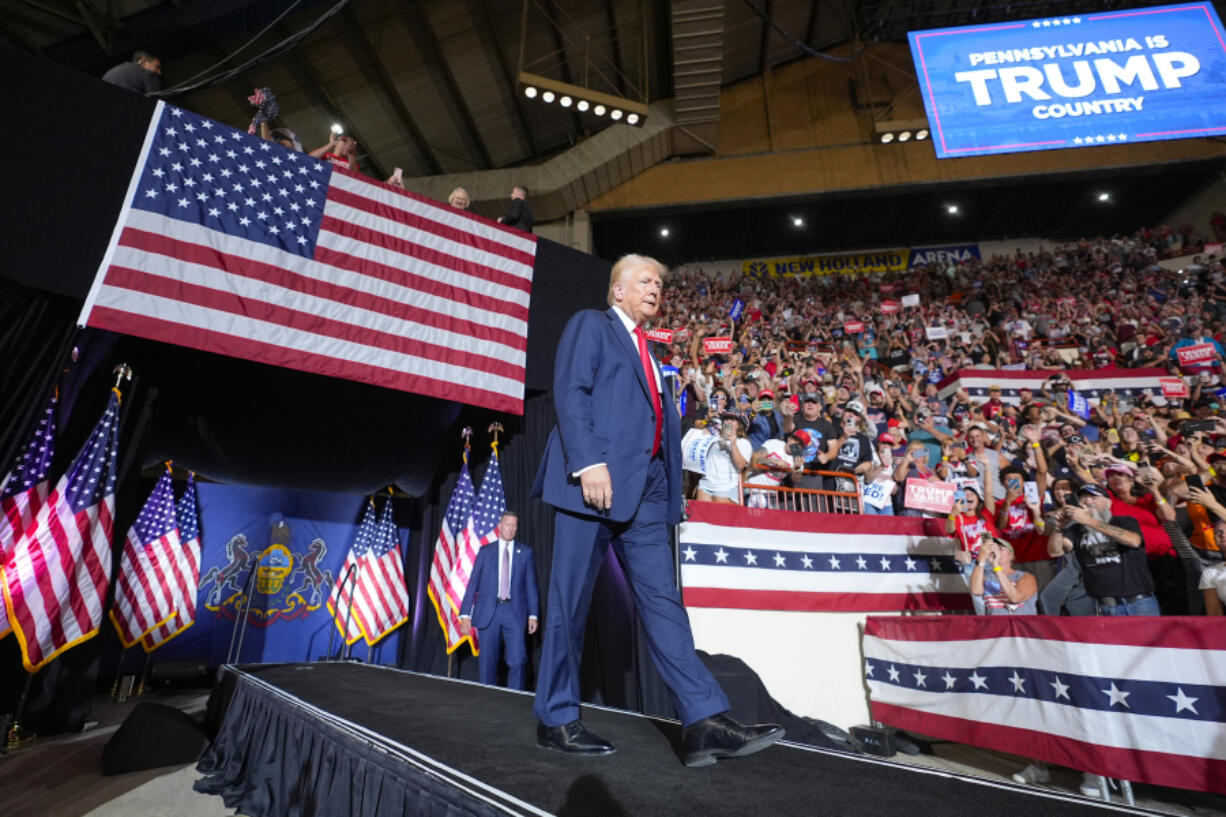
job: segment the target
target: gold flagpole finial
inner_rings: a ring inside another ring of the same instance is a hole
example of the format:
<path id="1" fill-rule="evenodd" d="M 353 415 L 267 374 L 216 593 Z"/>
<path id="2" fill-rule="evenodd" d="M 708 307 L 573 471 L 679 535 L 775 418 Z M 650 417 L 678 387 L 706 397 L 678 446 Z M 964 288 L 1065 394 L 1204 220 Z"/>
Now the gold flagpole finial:
<path id="1" fill-rule="evenodd" d="M 488 430 L 492 434 L 494 438 L 491 444 L 494 454 L 498 455 L 499 438 L 499 434 L 504 432 L 504 427 L 500 422 L 496 421 L 491 423 Z"/>

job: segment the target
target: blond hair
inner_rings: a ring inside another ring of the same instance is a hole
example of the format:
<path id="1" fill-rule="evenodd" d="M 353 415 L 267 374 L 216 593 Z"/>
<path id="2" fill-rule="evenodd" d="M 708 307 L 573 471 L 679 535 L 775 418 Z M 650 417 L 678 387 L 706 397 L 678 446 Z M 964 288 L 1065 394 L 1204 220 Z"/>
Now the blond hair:
<path id="1" fill-rule="evenodd" d="M 667 273 L 667 267 L 657 260 L 648 256 L 637 254 L 626 254 L 617 260 L 611 269 L 607 300 L 608 306 L 613 306 L 615 302 L 614 293 L 614 286 L 620 283 L 628 270 L 643 266 L 651 267 L 663 278 Z"/>

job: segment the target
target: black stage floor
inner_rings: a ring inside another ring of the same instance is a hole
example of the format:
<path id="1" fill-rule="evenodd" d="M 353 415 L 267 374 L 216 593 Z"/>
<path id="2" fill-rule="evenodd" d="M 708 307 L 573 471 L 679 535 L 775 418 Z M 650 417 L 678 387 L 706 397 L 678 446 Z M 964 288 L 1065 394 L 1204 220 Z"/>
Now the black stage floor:
<path id="1" fill-rule="evenodd" d="M 783 743 L 754 756 L 689 770 L 679 762 L 680 725 L 617 710 L 585 707 L 584 723 L 619 746 L 616 754 L 606 758 L 576 758 L 536 747 L 531 695 L 465 682 L 366 665 L 317 663 L 228 667 L 210 705 L 222 717 L 220 733 L 199 767 L 208 775 L 196 788 L 224 796 L 228 804 L 253 817 L 289 815 L 530 814 L 613 817 L 621 815 L 879 815 L 883 814 L 962 815 L 986 809 L 998 814 L 1059 816 L 1131 812 L 1135 810 L 831 751 Z"/>

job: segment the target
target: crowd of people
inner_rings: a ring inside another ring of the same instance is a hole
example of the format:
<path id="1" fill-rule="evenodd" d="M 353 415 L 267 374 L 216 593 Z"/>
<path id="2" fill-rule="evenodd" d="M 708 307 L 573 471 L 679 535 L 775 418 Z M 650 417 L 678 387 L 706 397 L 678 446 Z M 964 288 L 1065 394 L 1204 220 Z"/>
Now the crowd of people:
<path id="1" fill-rule="evenodd" d="M 896 275 L 735 278 L 689 269 L 676 273 L 656 328 L 672 330 L 671 342 L 655 344 L 657 356 L 677 370 L 675 394 L 686 432 L 686 466 L 694 472 L 691 499 L 782 508 L 783 494 L 806 494 L 809 502 L 786 505 L 819 511 L 945 518 L 948 533 L 960 542 L 967 578 L 987 613 L 1025 611 L 1125 614 L 1221 612 L 1226 579 L 1218 537 L 1226 535 L 1226 465 L 1220 476 L 1213 464 L 1226 459 L 1220 341 L 1226 316 L 1226 271 L 1216 254 L 1196 255 L 1179 269 L 1166 269 L 1158 260 L 1201 252 L 1205 243 L 1192 228 L 1163 228 L 1036 251 L 922 267 Z M 1069 369 L 1156 368 L 1187 383 L 1186 399 L 1105 389 L 1086 414 L 1071 408 Z M 1009 393 L 994 384 L 984 396 L 938 387 L 958 370 L 1043 369 L 1042 387 Z M 954 485 L 954 506 L 948 513 L 908 508 L 903 490 L 908 478 Z M 1181 365 L 1177 350 L 1194 345 L 1215 350 L 1211 357 Z M 731 338 L 731 352 L 705 354 L 704 339 Z"/>

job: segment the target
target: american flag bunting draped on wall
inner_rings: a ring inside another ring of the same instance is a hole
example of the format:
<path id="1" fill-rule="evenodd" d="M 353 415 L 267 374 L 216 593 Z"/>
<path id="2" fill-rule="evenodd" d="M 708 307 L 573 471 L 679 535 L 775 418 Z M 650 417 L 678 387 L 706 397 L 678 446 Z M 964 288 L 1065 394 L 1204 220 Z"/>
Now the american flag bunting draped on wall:
<path id="1" fill-rule="evenodd" d="M 124 648 L 132 646 L 146 634 L 173 618 L 181 600 L 181 588 L 187 580 L 179 575 L 181 543 L 170 472 L 168 467 L 158 480 L 125 538 L 111 616 Z"/>
<path id="2" fill-rule="evenodd" d="M 0 566 L 4 565 L 5 555 L 10 552 L 45 502 L 50 488 L 48 474 L 54 451 L 57 398 L 52 397 L 16 465 L 0 484 Z M 6 607 L 0 599 L 0 639 L 12 631 Z"/>
<path id="3" fill-rule="evenodd" d="M 363 610 L 363 600 L 357 592 L 361 578 L 362 563 L 376 535 L 377 518 L 373 498 L 367 502 L 363 517 L 354 540 L 338 575 L 328 602 L 328 609 L 332 613 L 335 624 L 346 644 L 353 644 L 364 636 L 360 620 Z"/>
<path id="4" fill-rule="evenodd" d="M 386 501 L 378 523 L 373 541 L 360 562 L 356 593 L 362 601 L 362 614 L 359 619 L 367 643 L 372 645 L 404 623 L 408 617 L 409 601 L 397 531 L 393 516 L 393 504 L 390 496 Z"/>
<path id="5" fill-rule="evenodd" d="M 463 467 L 445 513 L 433 554 L 428 591 L 444 634 L 448 653 L 454 652 L 469 636 L 461 636 L 458 627 L 458 610 L 462 597 L 452 601 L 448 595 L 449 578 L 453 566 L 459 558 L 459 548 L 464 545 L 475 498 L 475 492 L 468 468 L 466 451 Z M 475 650 L 475 630 L 470 637 Z"/>
<path id="6" fill-rule="evenodd" d="M 66 650 L 96 634 L 103 618 L 103 606 L 111 574 L 111 555 L 120 394 L 113 389 L 107 407 L 84 446 L 24 532 L 5 556 L 2 585 L 14 633 L 20 641 L 25 668 L 33 673 Z"/>
<path id="7" fill-rule="evenodd" d="M 212 352 L 521 414 L 529 303 L 536 246 L 535 237 L 358 175 L 163 103 L 158 103 L 130 184 L 127 201 L 80 318 L 79 323 Z"/>
<path id="8" fill-rule="evenodd" d="M 194 474 L 192 474 L 183 495 L 176 505 L 180 544 L 178 565 L 174 575 L 179 584 L 177 594 L 178 601 L 172 618 L 145 635 L 141 643 L 145 652 L 151 652 L 190 627 L 195 622 L 195 616 L 201 558 L 201 546 L 198 507 Z"/>

